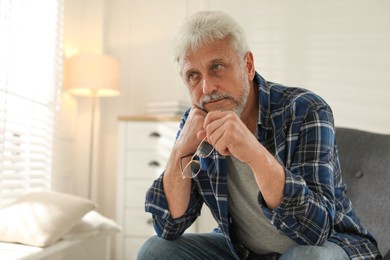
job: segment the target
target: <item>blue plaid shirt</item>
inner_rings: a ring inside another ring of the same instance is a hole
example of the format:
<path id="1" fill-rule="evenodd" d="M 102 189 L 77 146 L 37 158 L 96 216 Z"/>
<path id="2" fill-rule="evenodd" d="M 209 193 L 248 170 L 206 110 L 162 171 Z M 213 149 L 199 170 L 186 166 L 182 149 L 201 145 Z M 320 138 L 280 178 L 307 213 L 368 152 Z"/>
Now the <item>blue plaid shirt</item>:
<path id="1" fill-rule="evenodd" d="M 278 208 L 271 210 L 267 207 L 260 194 L 258 198 L 259 206 L 274 227 L 297 243 L 303 245 L 321 245 L 327 240 L 339 245 L 347 252 L 351 259 L 381 259 L 375 239 L 361 225 L 345 193 L 346 185 L 342 182 L 336 142 L 332 111 L 323 99 L 309 91 L 297 88 L 290 88 L 266 81 L 256 72 L 255 85 L 259 91 L 258 141 L 271 152 L 284 168 L 285 172 L 285 184 L 283 198 Z M 203 204 L 208 206 L 219 227 L 219 231 L 223 233 L 232 252 L 238 258 L 245 259 L 251 252 L 233 236 L 232 223 L 228 213 L 227 176 L 226 159 L 215 151 L 210 157 L 201 160 L 202 171 L 193 179 L 192 184 L 190 203 L 186 212 L 182 217 L 173 219 L 170 214 L 163 188 L 162 179 L 163 173 L 152 185 L 146 195 L 145 210 L 153 214 L 154 226 L 158 236 L 170 240 L 178 238 L 196 219 L 199 215 Z M 189 110 L 183 116 L 178 136 L 186 120 Z"/>

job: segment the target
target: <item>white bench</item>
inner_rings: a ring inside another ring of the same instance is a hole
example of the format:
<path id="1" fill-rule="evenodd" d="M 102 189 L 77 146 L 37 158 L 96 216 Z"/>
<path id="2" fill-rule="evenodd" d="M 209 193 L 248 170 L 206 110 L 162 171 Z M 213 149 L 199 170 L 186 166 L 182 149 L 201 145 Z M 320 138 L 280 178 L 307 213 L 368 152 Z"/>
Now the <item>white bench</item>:
<path id="1" fill-rule="evenodd" d="M 110 260 L 110 236 L 104 235 L 99 235 L 83 239 L 79 239 L 61 240 L 50 246 L 43 248 L 12 243 L 4 243 L 0 242 L 0 259 L 9 260 L 61 260 L 65 259 L 80 260 Z"/>

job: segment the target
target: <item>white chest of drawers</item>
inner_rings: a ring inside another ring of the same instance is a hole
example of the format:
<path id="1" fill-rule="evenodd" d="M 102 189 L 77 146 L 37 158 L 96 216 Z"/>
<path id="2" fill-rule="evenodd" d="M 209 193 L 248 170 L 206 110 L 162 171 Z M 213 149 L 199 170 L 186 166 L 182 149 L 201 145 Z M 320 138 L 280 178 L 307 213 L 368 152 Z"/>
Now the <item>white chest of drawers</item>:
<path id="1" fill-rule="evenodd" d="M 164 170 L 172 148 L 179 125 L 179 118 L 174 118 L 156 119 L 136 117 L 121 117 L 119 125 L 119 155 L 117 191 L 117 221 L 123 228 L 122 233 L 118 236 L 117 247 L 117 260 L 131 260 L 136 258 L 136 253 L 138 249 L 147 238 L 155 234 L 152 224 L 151 214 L 145 212 L 144 208 L 145 196 L 147 190 L 153 182 Z"/>

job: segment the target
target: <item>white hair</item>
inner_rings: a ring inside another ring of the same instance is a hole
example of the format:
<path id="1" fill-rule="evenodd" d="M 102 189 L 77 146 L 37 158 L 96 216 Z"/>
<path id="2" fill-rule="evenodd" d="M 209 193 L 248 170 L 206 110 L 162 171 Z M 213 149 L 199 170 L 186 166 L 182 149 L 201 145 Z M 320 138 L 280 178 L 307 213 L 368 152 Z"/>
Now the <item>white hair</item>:
<path id="1" fill-rule="evenodd" d="M 244 30 L 242 28 L 234 19 L 225 13 L 218 11 L 200 11 L 185 19 L 183 23 L 179 28 L 173 39 L 171 46 L 171 52 L 173 61 L 178 65 L 181 59 L 190 51 L 194 51 L 200 47 L 210 44 L 215 41 L 229 38 L 233 48 L 236 50 L 238 55 L 243 56 L 249 51 Z"/>

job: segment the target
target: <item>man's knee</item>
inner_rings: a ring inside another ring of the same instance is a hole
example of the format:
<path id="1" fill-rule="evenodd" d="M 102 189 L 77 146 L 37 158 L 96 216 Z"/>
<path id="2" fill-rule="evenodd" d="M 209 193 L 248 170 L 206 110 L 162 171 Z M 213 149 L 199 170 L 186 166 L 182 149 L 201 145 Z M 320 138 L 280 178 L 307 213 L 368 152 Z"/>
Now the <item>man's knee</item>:
<path id="1" fill-rule="evenodd" d="M 158 259 L 165 259 L 163 255 L 167 252 L 166 247 L 166 245 L 165 245 L 168 241 L 158 237 L 159 236 L 155 236 L 151 237 L 147 240 L 144 243 L 138 251 L 137 256 L 137 260 L 144 260 L 149 259 L 147 260 Z"/>
<path id="2" fill-rule="evenodd" d="M 295 259 L 309 259 L 332 260 L 344 260 L 349 258 L 346 252 L 339 246 L 335 244 L 330 242 L 326 242 L 323 246 L 316 246 L 302 245 L 294 246 L 289 249 L 281 256 L 280 260 Z"/>

